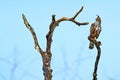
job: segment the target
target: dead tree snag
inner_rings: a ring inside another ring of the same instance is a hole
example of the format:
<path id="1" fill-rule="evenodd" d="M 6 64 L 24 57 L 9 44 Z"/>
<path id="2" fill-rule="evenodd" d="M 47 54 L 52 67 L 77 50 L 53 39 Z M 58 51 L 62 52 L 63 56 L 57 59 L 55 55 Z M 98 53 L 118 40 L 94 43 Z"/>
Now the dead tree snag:
<path id="1" fill-rule="evenodd" d="M 58 26 L 60 22 L 65 21 L 70 21 L 74 23 L 79 26 L 82 25 L 87 25 L 88 23 L 89 22 L 84 22 L 82 23 L 75 20 L 75 19 L 78 15 L 83 9 L 83 7 L 81 7 L 81 8 L 74 16 L 70 18 L 66 17 L 63 17 L 57 20 L 55 19 L 55 15 L 52 15 L 52 21 L 50 25 L 49 26 L 49 30 L 46 36 L 47 44 L 46 45 L 46 49 L 44 52 L 39 45 L 36 34 L 34 30 L 27 20 L 24 14 L 22 14 L 23 20 L 25 25 L 30 31 L 33 37 L 34 41 L 35 49 L 37 49 L 37 50 L 41 55 L 42 56 L 43 68 L 44 80 L 52 80 L 52 71 L 50 63 L 51 63 L 51 59 L 52 55 L 51 50 L 51 46 L 53 33 L 56 27 L 57 26 Z"/>

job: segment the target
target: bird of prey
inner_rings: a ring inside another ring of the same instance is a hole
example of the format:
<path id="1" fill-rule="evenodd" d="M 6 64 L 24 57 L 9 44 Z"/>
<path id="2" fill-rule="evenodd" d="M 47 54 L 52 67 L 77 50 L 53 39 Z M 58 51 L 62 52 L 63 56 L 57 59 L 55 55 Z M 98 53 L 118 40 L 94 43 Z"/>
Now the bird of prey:
<path id="1" fill-rule="evenodd" d="M 95 41 L 99 36 L 101 31 L 101 20 L 100 16 L 97 15 L 97 16 L 96 20 L 95 18 L 96 22 L 92 23 L 90 29 L 90 33 L 89 37 L 90 39 Z M 89 48 L 89 49 L 93 49 L 94 47 L 94 43 L 90 41 Z"/>

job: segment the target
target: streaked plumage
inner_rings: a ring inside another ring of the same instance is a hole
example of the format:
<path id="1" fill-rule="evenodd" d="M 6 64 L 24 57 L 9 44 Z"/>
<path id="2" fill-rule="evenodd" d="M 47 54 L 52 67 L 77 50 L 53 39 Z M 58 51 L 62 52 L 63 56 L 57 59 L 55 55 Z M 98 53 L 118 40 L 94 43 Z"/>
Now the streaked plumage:
<path id="1" fill-rule="evenodd" d="M 101 31 L 101 18 L 98 16 L 97 15 L 96 22 L 92 23 L 91 27 L 90 28 L 90 33 L 89 38 L 93 39 L 91 40 L 96 40 L 98 38 Z M 94 47 L 94 43 L 90 42 L 89 47 L 91 49 L 95 48 Z"/>

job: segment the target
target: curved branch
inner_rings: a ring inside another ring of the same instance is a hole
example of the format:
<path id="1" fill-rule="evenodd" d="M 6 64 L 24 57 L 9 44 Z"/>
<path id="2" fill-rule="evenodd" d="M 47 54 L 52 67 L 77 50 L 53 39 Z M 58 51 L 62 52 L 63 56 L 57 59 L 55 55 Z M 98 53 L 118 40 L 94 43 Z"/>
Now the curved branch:
<path id="1" fill-rule="evenodd" d="M 27 20 L 24 14 L 22 14 L 22 16 L 24 23 L 26 26 L 30 31 L 33 37 L 34 41 L 34 45 L 35 49 L 37 49 L 39 53 L 43 56 L 43 51 L 39 45 L 36 34 L 34 30 Z"/>
<path id="2" fill-rule="evenodd" d="M 75 20 L 75 19 L 83 9 L 83 5 L 80 10 L 72 17 L 70 18 L 64 17 L 58 20 L 58 24 L 59 23 L 62 21 L 70 21 L 74 23 L 79 26 L 82 25 L 86 25 L 90 23 L 86 22 L 82 22 L 82 23 Z"/>
<path id="3" fill-rule="evenodd" d="M 65 17 L 63 17 L 57 20 L 55 20 L 55 15 L 52 15 L 52 21 L 50 25 L 50 28 L 48 29 L 50 29 L 47 35 L 46 36 L 47 40 L 47 44 L 46 51 L 50 51 L 52 39 L 53 32 L 56 27 L 57 26 L 58 26 L 60 22 L 65 21 L 70 21 L 74 23 L 79 26 L 82 25 L 88 25 L 90 23 L 86 22 L 82 22 L 82 23 L 75 20 L 75 19 L 82 10 L 83 10 L 83 5 L 80 10 L 72 17 L 71 18 Z"/>
<path id="4" fill-rule="evenodd" d="M 100 59 L 101 53 L 101 47 L 100 49 L 101 42 L 100 41 L 92 40 L 92 39 L 88 37 L 88 41 L 89 40 L 94 43 L 96 47 L 98 52 L 95 63 L 94 68 L 93 76 L 93 80 L 97 80 L 97 74 L 98 64 Z"/>

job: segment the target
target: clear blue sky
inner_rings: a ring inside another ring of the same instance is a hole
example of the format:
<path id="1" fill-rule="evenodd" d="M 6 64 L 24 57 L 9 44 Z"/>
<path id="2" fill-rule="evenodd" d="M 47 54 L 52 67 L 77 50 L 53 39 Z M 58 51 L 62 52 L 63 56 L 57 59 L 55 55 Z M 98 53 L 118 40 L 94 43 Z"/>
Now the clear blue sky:
<path id="1" fill-rule="evenodd" d="M 120 1 L 118 0 L 111 0 L 107 1 L 103 0 L 42 0 L 10 0 L 12 1 L 5 0 L 1 0 L 0 3 L 0 45 L 1 43 L 0 50 L 0 80 L 43 80 L 42 64 L 41 57 L 38 52 L 34 49 L 34 46 L 33 39 L 30 32 L 29 31 L 25 26 L 22 19 L 22 13 L 24 13 L 37 34 L 40 46 L 44 49 L 46 48 L 46 40 L 45 36 L 49 29 L 49 25 L 51 22 L 51 16 L 52 14 L 56 14 L 56 19 L 60 18 L 64 16 L 68 17 L 72 17 L 81 7 L 81 6 L 85 6 L 84 7 L 83 11 L 79 14 L 76 20 L 81 22 L 88 21 L 90 24 L 86 26 L 78 26 L 73 23 L 69 22 L 63 22 L 58 26 L 54 32 L 52 47 L 52 64 L 51 68 L 53 69 L 53 80 L 92 80 L 92 76 L 95 59 L 97 54 L 96 53 L 96 49 L 92 50 L 89 50 L 88 45 L 89 45 L 89 41 L 87 39 L 89 32 L 90 25 L 95 21 L 96 15 L 97 15 L 101 16 L 102 20 L 102 31 L 100 37 L 99 35 L 99 39 L 102 43 L 102 47 L 101 45 L 102 52 L 98 70 L 98 79 L 101 80 L 120 80 L 120 63 L 119 65 L 120 57 L 120 45 L 120 38 L 119 34 L 120 34 L 119 20 L 120 16 L 119 17 L 120 12 L 119 7 L 120 9 Z"/>

